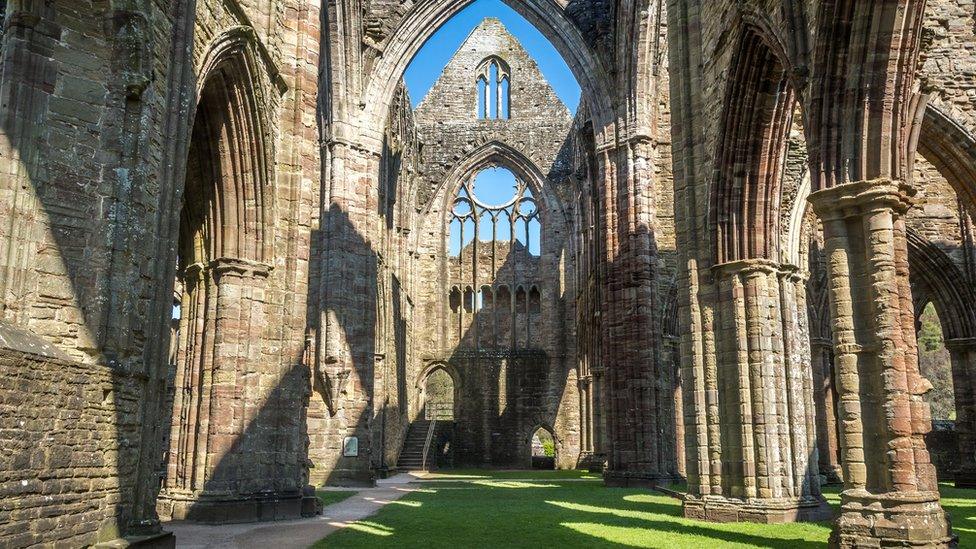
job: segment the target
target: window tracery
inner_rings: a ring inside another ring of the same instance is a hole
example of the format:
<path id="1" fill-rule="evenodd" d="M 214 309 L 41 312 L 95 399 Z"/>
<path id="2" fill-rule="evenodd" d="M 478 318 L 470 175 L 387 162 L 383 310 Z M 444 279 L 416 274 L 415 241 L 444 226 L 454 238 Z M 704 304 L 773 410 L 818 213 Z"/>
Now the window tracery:
<path id="1" fill-rule="evenodd" d="M 478 118 L 484 120 L 492 120 L 501 119 L 506 120 L 510 118 L 510 100 L 511 72 L 507 63 L 496 57 L 489 57 L 482 62 L 477 69 L 476 84 L 478 99 Z"/>

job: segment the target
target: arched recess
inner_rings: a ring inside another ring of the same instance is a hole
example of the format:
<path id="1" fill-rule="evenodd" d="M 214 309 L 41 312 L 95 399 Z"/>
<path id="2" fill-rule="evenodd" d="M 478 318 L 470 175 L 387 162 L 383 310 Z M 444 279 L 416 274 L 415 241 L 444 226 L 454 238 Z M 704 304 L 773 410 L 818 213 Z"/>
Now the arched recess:
<path id="1" fill-rule="evenodd" d="M 713 229 L 715 264 L 721 264 L 747 259 L 779 260 L 779 215 L 781 180 L 786 154 L 788 130 L 791 124 L 796 100 L 785 65 L 755 28 L 747 25 L 740 39 L 725 96 L 722 138 L 716 156 L 715 174 L 710 199 L 710 225 Z"/>
<path id="2" fill-rule="evenodd" d="M 230 502 L 238 501 L 242 504 L 261 490 L 273 492 L 288 483 L 281 480 L 291 474 L 274 466 L 275 457 L 256 459 L 243 442 L 246 429 L 252 446 L 273 453 L 276 446 L 270 442 L 277 430 L 248 424 L 266 397 L 249 389 L 279 381 L 275 372 L 264 372 L 253 365 L 262 361 L 261 343 L 264 330 L 264 295 L 273 256 L 273 142 L 270 119 L 277 103 L 273 81 L 255 46 L 253 32 L 233 28 L 216 39 L 202 60 L 197 105 L 192 121 L 177 252 L 177 290 L 181 293 L 172 424 L 167 475 L 159 506 L 162 517 L 207 520 L 212 509 L 206 501 L 209 493 L 219 492 Z M 245 371 L 257 372 L 247 388 L 238 382 Z M 275 379 L 259 382 L 262 374 Z"/>
<path id="3" fill-rule="evenodd" d="M 784 265 L 781 218 L 783 174 L 788 150 L 788 139 L 797 103 L 788 63 L 782 48 L 759 27 L 743 22 L 738 36 L 730 43 L 728 73 L 709 188 L 708 230 L 713 236 L 704 259 L 713 266 L 708 290 L 696 297 L 712 305 L 711 349 L 693 365 L 683 362 L 688 376 L 684 393 L 686 417 L 695 418 L 686 437 L 689 496 L 685 501 L 686 516 L 711 516 L 715 495 L 758 503 L 766 498 L 788 503 L 798 516 L 810 519 L 830 514 L 819 490 L 814 442 L 813 389 L 808 344 L 796 334 L 806 334 L 805 287 L 795 265 Z M 768 508 L 749 512 L 768 513 Z"/>
<path id="4" fill-rule="evenodd" d="M 976 137 L 968 130 L 937 107 L 930 105 L 926 108 L 921 127 L 917 151 L 938 170 L 972 211 L 976 211 Z"/>
<path id="5" fill-rule="evenodd" d="M 456 420 L 458 416 L 461 390 L 461 381 L 460 372 L 451 364 L 447 362 L 431 362 L 422 369 L 415 382 L 415 386 L 418 390 L 417 394 L 419 395 L 418 410 L 423 413 L 430 412 L 425 409 L 427 395 L 426 388 L 427 382 L 435 372 L 443 372 L 449 377 L 452 383 L 453 391 L 453 408 L 451 411 L 451 419 Z"/>
<path id="6" fill-rule="evenodd" d="M 224 215 L 213 217 L 220 222 L 219 232 L 211 232 L 212 240 L 209 259 L 228 257 L 260 262 L 270 262 L 273 252 L 273 239 L 270 235 L 274 209 L 274 194 L 270 189 L 274 181 L 275 144 L 273 120 L 281 98 L 287 87 L 272 59 L 250 27 L 239 26 L 227 29 L 210 42 L 196 69 L 198 76 L 197 105 L 191 123 L 190 150 L 184 196 L 184 212 L 193 200 L 191 176 L 207 177 L 207 172 L 193 172 L 194 148 L 206 147 L 208 143 L 220 143 L 223 149 L 204 151 L 220 162 L 216 170 L 211 170 L 210 177 L 219 178 L 216 207 L 223 207 Z"/>
<path id="7" fill-rule="evenodd" d="M 907 235 L 911 277 L 927 290 L 927 297 L 935 306 L 942 324 L 943 332 L 946 340 L 976 337 L 976 292 L 966 283 L 966 279 L 952 260 L 940 249 L 913 230 L 909 229 Z"/>
<path id="8" fill-rule="evenodd" d="M 386 47 L 364 83 L 362 97 L 369 98 L 363 105 L 363 128 L 378 143 L 381 138 L 385 111 L 409 63 L 427 40 L 447 21 L 474 1 L 472 0 L 433 0 L 415 3 L 386 42 Z M 596 128 L 601 129 L 613 123 L 612 90 L 610 78 L 602 63 L 583 37 L 578 28 L 559 3 L 552 0 L 502 0 L 536 27 L 553 45 L 566 61 L 583 91 L 583 98 L 592 114 Z"/>

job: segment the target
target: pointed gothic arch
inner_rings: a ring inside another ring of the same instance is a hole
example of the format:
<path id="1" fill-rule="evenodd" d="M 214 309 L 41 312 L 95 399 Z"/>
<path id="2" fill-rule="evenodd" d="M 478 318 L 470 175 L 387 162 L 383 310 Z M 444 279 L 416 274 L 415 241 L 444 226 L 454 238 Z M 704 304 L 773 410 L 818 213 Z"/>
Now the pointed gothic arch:
<path id="1" fill-rule="evenodd" d="M 786 64 L 757 29 L 747 25 L 740 37 L 725 96 L 722 124 L 724 128 L 716 157 L 715 177 L 711 192 L 709 221 L 713 230 L 715 265 L 748 259 L 765 259 L 779 262 L 779 211 L 781 200 L 781 182 L 786 155 L 787 137 L 794 111 L 796 100 Z"/>
<path id="2" fill-rule="evenodd" d="M 377 139 L 381 136 L 385 111 L 407 66 L 426 41 L 446 22 L 470 4 L 473 0 L 435 0 L 415 5 L 387 41 L 388 47 L 365 78 L 362 96 L 371 98 L 362 111 L 364 132 Z M 509 6 L 537 28 L 553 45 L 566 61 L 583 90 L 583 98 L 593 115 L 594 125 L 599 131 L 611 125 L 614 121 L 612 100 L 612 83 L 609 75 L 593 49 L 588 45 L 577 25 L 558 3 L 547 0 L 502 0 Z"/>

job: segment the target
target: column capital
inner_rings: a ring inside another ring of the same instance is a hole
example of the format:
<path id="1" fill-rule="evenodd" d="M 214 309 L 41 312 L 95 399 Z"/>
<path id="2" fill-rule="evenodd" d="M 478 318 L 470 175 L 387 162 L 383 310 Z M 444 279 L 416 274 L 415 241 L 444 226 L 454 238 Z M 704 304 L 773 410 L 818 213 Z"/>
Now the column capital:
<path id="1" fill-rule="evenodd" d="M 964 337 L 960 338 L 945 339 L 944 343 L 946 348 L 951 351 L 960 352 L 976 352 L 976 337 Z"/>
<path id="2" fill-rule="evenodd" d="M 196 262 L 186 267 L 183 272 L 183 278 L 186 282 L 191 280 L 198 281 L 203 279 L 209 266 L 201 262 Z"/>
<path id="3" fill-rule="evenodd" d="M 210 267 L 217 277 L 225 275 L 234 275 L 243 278 L 266 279 L 272 270 L 272 266 L 266 264 L 239 258 L 232 258 L 222 257 L 214 260 L 210 263 Z"/>
<path id="4" fill-rule="evenodd" d="M 799 268 L 791 264 L 783 264 L 770 260 L 762 258 L 756 258 L 752 259 L 737 260 L 719 264 L 712 266 L 712 272 L 718 276 L 728 276 L 741 275 L 746 277 L 756 274 L 761 274 L 774 275 L 792 280 L 805 281 L 807 277 L 806 273 L 802 272 Z"/>
<path id="5" fill-rule="evenodd" d="M 784 263 L 779 266 L 779 275 L 783 278 L 791 282 L 797 282 L 806 283 L 809 279 L 809 272 L 804 270 L 797 266 L 789 263 Z"/>
<path id="6" fill-rule="evenodd" d="M 714 265 L 712 268 L 713 273 L 719 276 L 731 276 L 738 275 L 747 276 L 755 274 L 777 274 L 780 270 L 780 265 L 773 261 L 761 258 L 751 259 L 737 260 Z"/>
<path id="7" fill-rule="evenodd" d="M 912 205 L 916 190 L 906 183 L 886 178 L 847 183 L 811 193 L 808 199 L 817 215 L 823 220 L 840 219 L 864 214 L 869 211 L 881 208 L 889 208 L 900 214 L 905 213 Z"/>

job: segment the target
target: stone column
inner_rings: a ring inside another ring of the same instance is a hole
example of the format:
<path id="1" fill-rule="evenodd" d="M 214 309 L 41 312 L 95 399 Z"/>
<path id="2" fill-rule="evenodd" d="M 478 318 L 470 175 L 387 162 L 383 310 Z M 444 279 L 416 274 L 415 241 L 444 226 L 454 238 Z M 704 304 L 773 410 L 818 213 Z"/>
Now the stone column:
<path id="1" fill-rule="evenodd" d="M 636 137 L 600 151 L 600 158 L 601 223 L 606 248 L 604 285 L 600 319 L 603 339 L 613 344 L 604 345 L 601 360 L 605 375 L 607 464 L 603 479 L 608 486 L 649 486 L 670 484 L 676 477 L 674 466 L 673 422 L 670 410 L 671 393 L 658 382 L 668 374 L 660 370 L 661 316 L 652 314 L 658 307 L 655 264 L 657 252 L 653 243 L 654 209 L 649 190 L 654 180 L 653 144 L 648 137 Z"/>
<path id="2" fill-rule="evenodd" d="M 956 486 L 962 488 L 976 488 L 976 337 L 949 339 L 944 343 L 950 352 L 955 400 L 956 416 L 955 428 L 956 432 L 959 462 L 955 478 Z"/>
<path id="3" fill-rule="evenodd" d="M 201 406 L 201 394 L 210 392 L 202 386 L 204 373 L 210 370 L 212 353 L 207 351 L 207 347 L 212 344 L 212 314 L 207 313 L 212 307 L 210 270 L 203 264 L 197 263 L 190 266 L 184 271 L 178 348 L 176 364 L 175 388 L 167 474 L 162 499 L 189 496 L 196 485 L 202 488 L 203 482 L 195 482 L 196 462 L 201 458 L 196 451 L 197 445 L 206 442 L 201 433 L 207 432 L 209 406 Z M 160 516 L 171 516 L 169 511 L 160 509 Z"/>
<path id="4" fill-rule="evenodd" d="M 679 339 L 675 336 L 666 336 L 665 340 L 668 351 L 668 360 L 673 368 L 673 392 L 675 432 L 675 441 L 676 471 L 680 477 L 686 477 L 685 450 L 685 440 L 684 409 L 679 354 Z"/>
<path id="5" fill-rule="evenodd" d="M 718 402 L 719 428 L 718 438 L 708 441 L 709 451 L 720 454 L 722 476 L 720 485 L 712 484 L 708 493 L 688 495 L 684 502 L 685 517 L 722 522 L 741 521 L 779 523 L 797 520 L 822 520 L 830 516 L 830 511 L 819 491 L 819 481 L 810 468 L 816 469 L 815 444 L 807 411 L 812 385 L 808 359 L 804 360 L 802 346 L 795 343 L 795 337 L 783 332 L 798 330 L 798 313 L 788 311 L 797 307 L 797 287 L 802 293 L 802 281 L 795 279 L 794 268 L 785 269 L 768 260 L 752 259 L 718 265 L 713 270 L 718 291 L 715 318 L 715 359 L 717 363 L 715 389 L 722 397 Z"/>
<path id="6" fill-rule="evenodd" d="M 924 435 L 931 427 L 928 405 L 921 396 L 932 387 L 919 373 L 911 293 L 908 281 L 907 243 L 903 216 L 910 206 L 911 189 L 895 181 L 881 179 L 840 185 L 813 193 L 809 199 L 824 225 L 835 352 L 835 376 L 839 398 L 838 413 L 841 424 L 842 465 L 845 488 L 842 494 L 842 510 L 831 538 L 832 546 L 849 547 L 911 545 L 946 546 L 953 540 L 948 520 L 939 502 L 935 472 L 924 443 Z"/>
<path id="7" fill-rule="evenodd" d="M 816 417 L 817 445 L 819 453 L 820 473 L 826 476 L 828 482 L 840 482 L 842 478 L 839 453 L 838 428 L 836 414 L 836 406 L 833 376 L 833 341 L 823 338 L 815 337 L 810 340 L 812 358 L 814 385 L 814 403 L 816 407 Z"/>
<path id="8" fill-rule="evenodd" d="M 302 516 L 302 474 L 282 464 L 298 463 L 297 459 L 281 459 L 284 441 L 278 423 L 276 395 L 273 390 L 279 383 L 281 374 L 275 365 L 270 371 L 261 356 L 264 323 L 265 289 L 270 269 L 267 265 L 240 259 L 220 258 L 205 266 L 198 264 L 187 269 L 181 334 L 180 367 L 177 374 L 173 432 L 166 487 L 159 499 L 160 515 L 167 518 L 197 520 L 206 522 L 251 521 Z"/>

